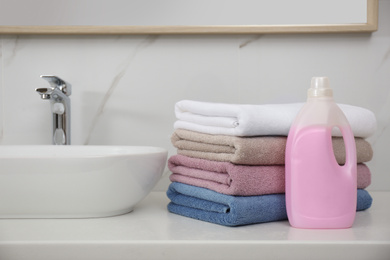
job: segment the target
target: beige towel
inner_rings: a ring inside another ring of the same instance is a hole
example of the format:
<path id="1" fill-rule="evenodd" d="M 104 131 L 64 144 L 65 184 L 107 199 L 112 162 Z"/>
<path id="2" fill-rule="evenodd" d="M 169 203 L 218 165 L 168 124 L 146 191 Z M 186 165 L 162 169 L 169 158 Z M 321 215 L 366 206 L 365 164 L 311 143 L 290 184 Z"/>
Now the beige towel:
<path id="1" fill-rule="evenodd" d="M 285 163 L 285 151 L 287 136 L 270 136 L 248 137 L 243 137 L 220 135 L 212 135 L 181 129 L 176 129 L 171 138 L 172 143 L 178 150 L 178 154 L 185 155 L 191 157 L 217 161 L 222 161 L 231 162 L 235 164 L 260 165 L 280 165 Z M 355 137 L 357 154 L 357 162 L 360 163 L 371 161 L 373 154 L 372 146 L 364 139 Z M 332 137 L 336 160 L 340 164 L 345 164 L 345 152 L 343 139 L 340 137 Z"/>

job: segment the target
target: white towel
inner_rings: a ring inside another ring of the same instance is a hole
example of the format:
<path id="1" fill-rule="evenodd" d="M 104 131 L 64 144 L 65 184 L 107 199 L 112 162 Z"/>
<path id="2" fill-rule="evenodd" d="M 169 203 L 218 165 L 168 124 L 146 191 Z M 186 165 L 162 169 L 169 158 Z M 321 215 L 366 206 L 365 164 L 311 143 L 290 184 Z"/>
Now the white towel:
<path id="1" fill-rule="evenodd" d="M 213 103 L 188 100 L 183 100 L 175 103 L 175 113 L 178 120 L 174 124 L 174 129 L 185 129 L 208 134 L 243 136 L 276 135 L 282 135 L 287 136 L 292 123 L 304 103 L 276 104 L 252 105 Z M 360 107 L 342 104 L 339 105 L 350 123 L 353 132 L 356 137 L 366 138 L 374 134 L 376 127 L 376 119 L 374 113 L 367 109 Z M 340 130 L 333 135 L 341 136 Z"/>

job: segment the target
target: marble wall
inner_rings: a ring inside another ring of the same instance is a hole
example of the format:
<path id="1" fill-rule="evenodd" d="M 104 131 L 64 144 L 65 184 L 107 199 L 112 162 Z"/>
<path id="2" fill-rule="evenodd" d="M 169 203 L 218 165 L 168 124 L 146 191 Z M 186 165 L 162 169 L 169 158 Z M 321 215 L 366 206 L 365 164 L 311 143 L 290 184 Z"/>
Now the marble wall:
<path id="1" fill-rule="evenodd" d="M 343 34 L 229 35 L 170 35 L 82 36 L 0 35 L 0 96 L 1 100 L 0 115 L 0 143 L 4 145 L 29 144 L 51 144 L 51 120 L 49 103 L 40 99 L 34 88 L 49 86 L 39 76 L 43 74 L 57 75 L 72 84 L 72 144 L 99 145 L 142 145 L 161 146 L 168 149 L 171 156 L 176 153 L 169 141 L 173 130 L 175 102 L 184 99 L 229 103 L 254 104 L 297 102 L 306 101 L 306 92 L 312 76 L 328 76 L 337 102 L 361 106 L 371 110 L 377 115 L 378 129 L 375 135 L 369 139 L 374 149 L 374 159 L 368 163 L 373 175 L 370 190 L 390 190 L 390 174 L 388 165 L 390 138 L 390 0 L 380 0 L 379 15 L 379 30 L 373 33 Z M 167 190 L 169 171 L 168 170 L 155 190 Z"/>

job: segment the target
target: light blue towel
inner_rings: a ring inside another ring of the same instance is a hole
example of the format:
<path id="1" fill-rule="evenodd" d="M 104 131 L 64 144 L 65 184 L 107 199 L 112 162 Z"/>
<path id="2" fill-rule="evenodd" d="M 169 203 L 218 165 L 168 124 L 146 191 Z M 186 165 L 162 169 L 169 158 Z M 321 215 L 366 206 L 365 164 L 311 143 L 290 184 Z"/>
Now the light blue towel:
<path id="1" fill-rule="evenodd" d="M 176 182 L 171 183 L 167 192 L 167 196 L 171 201 L 168 205 L 168 210 L 173 213 L 200 220 L 227 226 L 236 226 L 274 221 L 287 220 L 287 215 L 285 203 L 285 194 L 275 194 L 256 196 L 232 196 L 219 193 L 203 188 Z M 358 197 L 357 210 L 363 210 L 370 207 L 372 202 L 372 198 L 366 190 L 358 189 Z"/>

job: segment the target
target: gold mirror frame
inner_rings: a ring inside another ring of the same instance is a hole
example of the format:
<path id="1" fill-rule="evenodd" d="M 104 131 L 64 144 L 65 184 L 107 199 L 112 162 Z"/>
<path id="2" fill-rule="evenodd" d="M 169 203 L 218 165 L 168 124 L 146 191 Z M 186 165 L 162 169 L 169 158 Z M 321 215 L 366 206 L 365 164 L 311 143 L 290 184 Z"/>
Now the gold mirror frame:
<path id="1" fill-rule="evenodd" d="M 334 33 L 357 32 L 372 32 L 377 30 L 378 26 L 378 0 L 367 0 L 367 23 L 357 24 L 326 24 L 304 25 L 260 25 L 212 26 L 0 26 L 0 34 L 270 34 L 293 33 Z"/>

